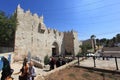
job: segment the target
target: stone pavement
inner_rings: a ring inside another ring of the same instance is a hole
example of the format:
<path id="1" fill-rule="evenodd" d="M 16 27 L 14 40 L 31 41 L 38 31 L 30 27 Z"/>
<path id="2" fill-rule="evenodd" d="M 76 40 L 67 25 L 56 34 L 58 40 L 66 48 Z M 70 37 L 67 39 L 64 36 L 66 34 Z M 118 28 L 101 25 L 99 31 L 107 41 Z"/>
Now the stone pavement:
<path id="1" fill-rule="evenodd" d="M 104 60 L 101 58 L 98 59 L 98 58 L 95 60 L 96 64 L 96 68 L 105 69 L 112 70 L 116 70 L 116 65 L 115 60 L 116 59 L 112 58 L 108 60 Z M 86 59 L 80 62 L 80 66 L 90 67 L 94 67 L 94 63 L 93 58 L 90 58 Z M 120 70 L 120 57 L 118 60 L 117 58 L 118 67 Z"/>

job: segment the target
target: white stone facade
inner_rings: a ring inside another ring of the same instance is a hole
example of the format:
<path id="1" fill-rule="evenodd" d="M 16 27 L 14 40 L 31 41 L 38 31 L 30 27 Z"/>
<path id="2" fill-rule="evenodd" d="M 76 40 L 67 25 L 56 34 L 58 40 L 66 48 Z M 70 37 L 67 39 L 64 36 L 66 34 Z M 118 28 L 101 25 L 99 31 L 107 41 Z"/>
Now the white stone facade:
<path id="1" fill-rule="evenodd" d="M 31 14 L 31 12 L 29 11 L 24 12 L 24 10 L 18 5 L 17 9 L 16 10 L 18 23 L 15 37 L 15 49 L 14 51 L 19 54 L 22 55 L 28 54 L 29 50 L 33 56 L 36 56 L 41 57 L 42 61 L 46 55 L 52 56 L 52 53 L 56 53 L 56 55 L 65 54 L 66 50 L 68 53 L 77 54 L 79 51 L 79 44 L 77 32 L 72 31 L 68 32 L 60 32 L 56 30 L 52 29 L 48 29 L 45 25 L 43 21 L 43 16 L 39 17 L 38 16 L 37 14 Z"/>

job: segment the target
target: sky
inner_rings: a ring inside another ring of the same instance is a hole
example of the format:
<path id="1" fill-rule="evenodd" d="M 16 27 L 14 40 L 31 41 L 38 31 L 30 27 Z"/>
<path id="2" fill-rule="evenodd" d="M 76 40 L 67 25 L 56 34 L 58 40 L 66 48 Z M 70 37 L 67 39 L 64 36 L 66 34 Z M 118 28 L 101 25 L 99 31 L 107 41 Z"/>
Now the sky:
<path id="1" fill-rule="evenodd" d="M 56 29 L 60 31 L 68 31 L 73 30 L 78 32 L 78 36 L 79 40 L 84 40 L 89 39 L 91 35 L 95 35 L 97 39 L 105 38 L 109 38 L 109 39 L 115 36 L 116 36 L 116 34 L 120 33 L 120 0 L 0 0 L 0 10 L 4 11 L 7 15 L 13 14 L 19 3 L 22 9 L 23 8 L 25 11 L 30 10 L 32 14 L 36 13 L 40 16 L 43 15 L 44 17 L 44 22 L 48 28 L 51 28 Z"/>

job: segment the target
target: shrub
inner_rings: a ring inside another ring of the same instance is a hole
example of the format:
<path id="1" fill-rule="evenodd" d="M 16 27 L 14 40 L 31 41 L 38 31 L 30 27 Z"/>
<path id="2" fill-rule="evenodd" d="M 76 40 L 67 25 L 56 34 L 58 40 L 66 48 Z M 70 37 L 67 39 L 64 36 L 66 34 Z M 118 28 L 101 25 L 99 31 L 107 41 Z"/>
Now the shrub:
<path id="1" fill-rule="evenodd" d="M 44 58 L 44 63 L 45 65 L 49 64 L 49 60 L 50 61 L 48 56 L 47 54 Z"/>
<path id="2" fill-rule="evenodd" d="M 80 52 L 75 56 L 84 56 L 84 53 L 80 53 Z"/>

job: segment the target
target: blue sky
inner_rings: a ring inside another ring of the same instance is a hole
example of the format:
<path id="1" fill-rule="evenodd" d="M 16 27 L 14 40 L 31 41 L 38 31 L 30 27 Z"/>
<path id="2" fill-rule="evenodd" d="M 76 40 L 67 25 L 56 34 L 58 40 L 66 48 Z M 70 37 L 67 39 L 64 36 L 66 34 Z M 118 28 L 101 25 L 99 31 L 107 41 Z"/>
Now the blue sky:
<path id="1" fill-rule="evenodd" d="M 8 14 L 12 14 L 15 10 L 18 4 L 22 5 L 21 6 L 25 11 L 29 9 L 32 13 L 36 13 L 40 16 L 43 15 L 44 17 L 44 23 L 45 23 L 47 27 L 56 29 L 60 31 L 68 31 L 73 29 L 74 30 L 78 32 L 79 39 L 82 40 L 89 39 L 92 34 L 96 35 L 96 38 L 111 38 L 120 32 L 120 8 L 120 0 L 0 0 L 0 10 L 4 11 Z"/>

